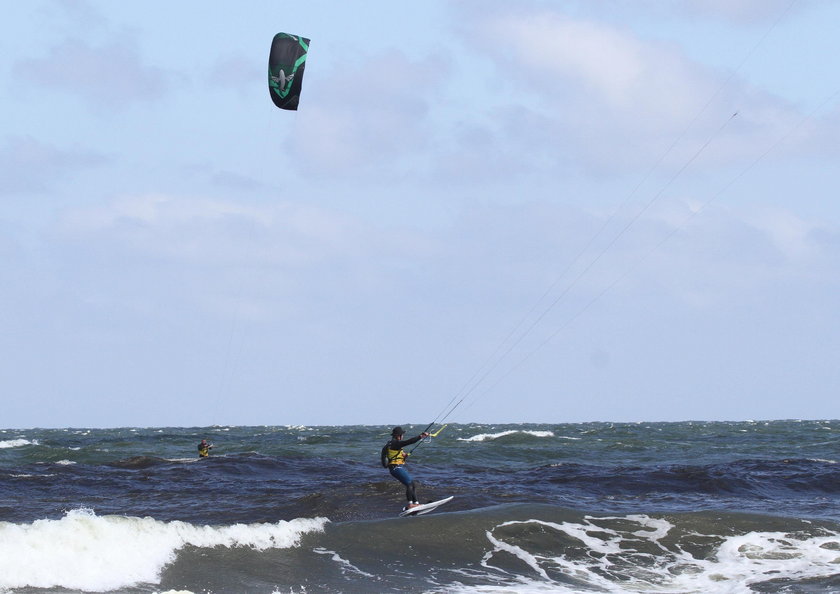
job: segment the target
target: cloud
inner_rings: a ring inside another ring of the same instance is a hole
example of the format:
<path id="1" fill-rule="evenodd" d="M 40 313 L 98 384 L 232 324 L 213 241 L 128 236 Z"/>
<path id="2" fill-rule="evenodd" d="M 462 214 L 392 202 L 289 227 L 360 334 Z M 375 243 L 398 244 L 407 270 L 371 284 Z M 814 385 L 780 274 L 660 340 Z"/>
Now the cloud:
<path id="1" fill-rule="evenodd" d="M 200 264 L 215 262 L 242 263 L 246 258 L 300 265 L 318 258 L 315 251 L 303 249 L 301 243 L 313 243 L 323 246 L 331 243 L 331 234 L 339 233 L 341 223 L 320 211 L 286 203 L 269 206 L 252 205 L 239 201 L 168 196 L 164 194 L 147 194 L 121 197 L 99 207 L 69 212 L 65 217 L 63 227 L 68 236 L 96 238 L 121 244 L 148 256 Z"/>
<path id="2" fill-rule="evenodd" d="M 806 263 L 823 259 L 829 255 L 825 251 L 830 245 L 822 242 L 821 238 L 832 235 L 831 231 L 823 224 L 817 224 L 789 211 L 778 208 L 765 208 L 752 210 L 748 216 L 748 222 L 755 228 L 761 231 L 772 243 L 783 257 L 786 262 L 798 267 Z M 833 234 L 837 233 L 836 229 Z"/>
<path id="3" fill-rule="evenodd" d="M 631 228 L 629 232 L 606 257 L 609 267 L 628 270 L 626 288 L 660 287 L 690 308 L 700 310 L 737 308 L 741 304 L 761 301 L 768 295 L 789 289 L 799 293 L 825 294 L 840 283 L 837 264 L 840 259 L 840 228 L 817 219 L 807 218 L 783 208 L 752 204 L 748 207 L 720 206 L 699 211 L 693 200 L 681 200 L 663 204 L 642 223 Z"/>
<path id="4" fill-rule="evenodd" d="M 98 153 L 77 149 L 72 150 L 60 149 L 29 137 L 11 137 L 0 150 L 0 195 L 41 193 L 45 192 L 56 184 L 71 177 L 78 171 L 101 165 L 107 162 L 106 158 Z"/>
<path id="5" fill-rule="evenodd" d="M 760 23 L 775 20 L 785 15 L 806 10 L 808 5 L 819 4 L 825 0 L 813 0 L 802 2 L 787 0 L 680 0 L 669 5 L 670 9 L 690 15 L 725 20 L 741 24 Z"/>
<path id="6" fill-rule="evenodd" d="M 398 177 L 406 170 L 417 166 L 417 156 L 431 145 L 434 131 L 429 128 L 428 113 L 438 90 L 444 82 L 448 71 L 445 61 L 438 57 L 431 57 L 420 61 L 412 60 L 396 49 L 369 56 L 360 56 L 343 64 L 347 68 L 305 81 L 300 110 L 295 115 L 293 142 L 289 143 L 289 154 L 303 172 L 320 177 L 380 176 L 386 178 Z"/>
<path id="7" fill-rule="evenodd" d="M 265 76 L 264 69 L 258 68 L 253 59 L 245 56 L 237 55 L 228 55 L 217 59 L 209 76 L 209 82 L 224 87 L 238 90 L 243 93 L 251 89 L 255 82 Z"/>
<path id="8" fill-rule="evenodd" d="M 211 175 L 211 181 L 218 186 L 239 191 L 261 191 L 267 189 L 267 185 L 254 178 L 236 172 L 226 171 L 219 171 Z"/>
<path id="9" fill-rule="evenodd" d="M 122 274 L 127 262 L 156 263 L 161 270 L 182 270 L 189 276 L 210 278 L 218 293 L 229 295 L 231 286 L 244 282 L 255 299 L 285 305 L 272 311 L 272 306 L 264 307 L 263 315 L 273 317 L 286 306 L 307 307 L 308 293 L 318 294 L 324 286 L 343 285 L 346 299 L 353 299 L 352 295 L 375 293 L 393 282 L 393 270 L 418 250 L 426 249 L 414 233 L 390 231 L 337 212 L 305 204 L 277 201 L 267 204 L 231 200 L 149 194 L 122 197 L 94 208 L 79 209 L 65 213 L 61 226 L 60 240 L 72 252 L 88 253 L 112 274 Z M 192 292 L 206 305 L 214 298 L 210 290 Z M 332 299 L 335 287 L 321 293 L 323 299 Z M 88 265 L 81 261 L 77 266 L 84 269 Z"/>
<path id="10" fill-rule="evenodd" d="M 486 127 L 494 141 L 483 148 L 460 141 L 452 147 L 455 154 L 479 150 L 473 161 L 498 162 L 498 147 L 521 164 L 508 168 L 513 171 L 579 169 L 595 177 L 607 177 L 655 163 L 663 154 L 667 165 L 679 168 L 707 142 L 713 141 L 703 157 L 706 167 L 748 163 L 798 126 L 803 117 L 792 105 L 726 72 L 718 72 L 691 59 L 675 43 L 645 39 L 621 26 L 571 17 L 559 12 L 537 8 L 512 12 L 506 9 L 477 16 L 466 36 L 474 49 L 493 60 L 499 80 L 504 82 Z M 784 147 L 786 151 L 814 152 L 810 136 L 793 135 Z M 730 123 L 731 115 L 737 111 L 740 115 Z"/>
<path id="11" fill-rule="evenodd" d="M 667 2 L 656 0 L 602 0 L 598 2 L 581 2 L 578 12 L 595 15 L 605 20 L 618 20 L 635 17 L 641 15 L 695 20 L 699 18 L 733 24 L 739 26 L 765 25 L 776 20 L 790 17 L 808 10 L 816 5 L 826 3 L 831 0 L 671 0 Z M 550 4 L 543 1 L 543 5 Z"/>
<path id="12" fill-rule="evenodd" d="M 49 268 L 33 276 L 50 279 L 50 294 L 27 312 L 27 323 L 46 312 L 68 312 L 64 334 L 89 351 L 92 365 L 101 365 L 104 351 L 120 362 L 155 359 L 156 368 L 199 383 L 217 363 L 221 366 L 233 327 L 245 350 L 232 358 L 241 366 L 253 365 L 253 374 L 237 371 L 253 383 L 252 399 L 288 383 L 288 392 L 312 396 L 350 393 L 363 409 L 399 387 L 411 401 L 425 393 L 442 393 L 458 387 L 562 272 L 607 216 L 550 201 L 507 206 L 473 203 L 447 228 L 412 232 L 306 204 L 144 194 L 124 196 L 94 208 L 65 211 L 61 229 L 43 242 L 49 249 Z M 663 339 L 701 350 L 731 328 L 743 311 L 776 299 L 765 307 L 767 327 L 786 317 L 794 301 L 806 294 L 826 294 L 823 283 L 837 283 L 838 232 L 781 212 L 759 216 L 718 208 L 696 219 L 646 260 L 641 257 L 692 212 L 687 204 L 671 204 L 636 227 L 544 318 L 481 389 L 531 353 L 538 353 L 499 387 L 503 390 L 530 388 L 540 393 L 566 384 L 556 365 L 564 360 L 573 383 L 587 384 L 590 352 L 609 352 L 609 366 L 595 369 L 624 382 L 626 367 L 651 364 L 640 352 Z M 14 283 L 12 299 L 18 312 L 31 301 L 32 284 Z M 572 324 L 567 323 L 588 301 L 619 279 L 623 279 Z M 579 264 L 548 297 L 553 300 L 581 268 Z M 406 369 L 422 380 L 405 387 Z M 108 376 L 115 386 L 127 381 L 121 372 Z M 570 363 L 569 356 L 582 357 L 583 373 Z M 832 302 L 813 313 L 830 317 Z M 687 354 L 670 345 L 675 363 Z M 623 214 L 613 226 L 620 229 L 631 213 Z M 831 277 L 818 273 L 832 263 Z M 420 407 L 405 414 L 422 415 Z M 744 363 L 752 371 L 761 365 Z M 803 241 L 810 249 L 797 251 Z"/>
<path id="13" fill-rule="evenodd" d="M 92 108 L 106 107 L 116 109 L 134 103 L 155 100 L 165 95 L 171 85 L 171 75 L 162 69 L 144 64 L 136 48 L 123 40 L 99 46 L 93 46 L 81 39 L 69 39 L 50 49 L 48 57 L 21 60 L 14 66 L 14 73 L 17 78 L 30 84 L 46 88 L 52 93 L 60 94 L 65 92 L 78 95 L 91 104 Z"/>
<path id="14" fill-rule="evenodd" d="M 88 30 L 101 27 L 109 23 L 99 9 L 86 0 L 53 0 L 50 4 L 49 10 L 44 10 L 45 16 L 49 13 L 63 15 L 70 21 L 79 27 L 83 27 Z"/>

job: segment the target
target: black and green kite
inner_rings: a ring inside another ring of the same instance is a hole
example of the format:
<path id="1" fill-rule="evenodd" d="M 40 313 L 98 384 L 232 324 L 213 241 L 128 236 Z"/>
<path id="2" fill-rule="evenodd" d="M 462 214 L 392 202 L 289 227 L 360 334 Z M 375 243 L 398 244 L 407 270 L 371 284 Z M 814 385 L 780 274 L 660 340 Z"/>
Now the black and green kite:
<path id="1" fill-rule="evenodd" d="M 301 91 L 303 74 L 310 40 L 305 38 L 285 33 L 279 33 L 273 37 L 269 58 L 268 81 L 270 95 L 275 105 L 279 108 L 289 110 L 297 110 Z"/>

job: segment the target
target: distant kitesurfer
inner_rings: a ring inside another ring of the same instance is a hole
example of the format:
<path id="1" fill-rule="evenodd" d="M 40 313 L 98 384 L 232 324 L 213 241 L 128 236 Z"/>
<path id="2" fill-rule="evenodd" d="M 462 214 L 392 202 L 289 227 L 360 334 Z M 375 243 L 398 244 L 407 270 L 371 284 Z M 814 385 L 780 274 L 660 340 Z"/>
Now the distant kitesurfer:
<path id="1" fill-rule="evenodd" d="M 403 441 L 405 433 L 401 427 L 397 426 L 392 430 L 391 438 L 381 450 L 381 462 L 384 467 L 388 468 L 391 475 L 403 484 L 406 488 L 407 506 L 403 509 L 409 509 L 418 505 L 415 492 L 415 482 L 406 469 L 405 464 L 408 454 L 402 448 L 415 443 L 430 435 L 424 432 L 417 436 Z"/>
<path id="2" fill-rule="evenodd" d="M 202 439 L 198 446 L 198 455 L 202 458 L 209 457 L 209 452 L 213 447 L 213 445 L 208 443 L 206 439 Z"/>

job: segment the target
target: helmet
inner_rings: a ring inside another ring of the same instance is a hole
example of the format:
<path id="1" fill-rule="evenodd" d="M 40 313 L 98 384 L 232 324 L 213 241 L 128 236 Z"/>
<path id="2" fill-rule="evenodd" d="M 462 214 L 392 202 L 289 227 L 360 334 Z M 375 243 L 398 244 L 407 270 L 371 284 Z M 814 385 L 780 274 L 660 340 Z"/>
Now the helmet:
<path id="1" fill-rule="evenodd" d="M 401 426 L 395 426 L 390 434 L 394 437 L 403 436 L 405 433 Z"/>

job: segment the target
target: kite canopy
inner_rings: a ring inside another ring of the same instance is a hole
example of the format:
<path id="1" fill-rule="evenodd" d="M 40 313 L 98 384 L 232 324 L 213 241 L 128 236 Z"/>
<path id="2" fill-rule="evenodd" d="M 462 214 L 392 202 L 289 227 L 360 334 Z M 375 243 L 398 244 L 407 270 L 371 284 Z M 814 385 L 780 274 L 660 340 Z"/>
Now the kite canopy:
<path id="1" fill-rule="evenodd" d="M 279 33 L 273 37 L 269 58 L 268 81 L 270 95 L 275 105 L 279 108 L 289 110 L 297 110 L 299 101 L 306 58 L 310 41 L 309 39 L 285 33 Z"/>

